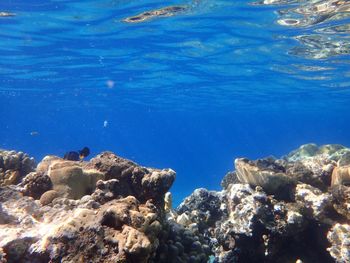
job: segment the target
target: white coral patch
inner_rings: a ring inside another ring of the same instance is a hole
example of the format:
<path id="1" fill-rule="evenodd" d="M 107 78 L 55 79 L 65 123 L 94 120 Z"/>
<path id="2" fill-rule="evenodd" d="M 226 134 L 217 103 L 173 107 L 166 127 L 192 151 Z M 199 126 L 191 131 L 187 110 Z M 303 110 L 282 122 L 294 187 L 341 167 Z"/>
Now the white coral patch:
<path id="1" fill-rule="evenodd" d="M 328 231 L 327 237 L 331 244 L 331 245 L 332 246 L 327 249 L 335 260 L 340 263 L 346 262 L 350 262 L 350 225 L 346 224 L 342 224 L 336 223 L 332 228 L 329 232 Z"/>

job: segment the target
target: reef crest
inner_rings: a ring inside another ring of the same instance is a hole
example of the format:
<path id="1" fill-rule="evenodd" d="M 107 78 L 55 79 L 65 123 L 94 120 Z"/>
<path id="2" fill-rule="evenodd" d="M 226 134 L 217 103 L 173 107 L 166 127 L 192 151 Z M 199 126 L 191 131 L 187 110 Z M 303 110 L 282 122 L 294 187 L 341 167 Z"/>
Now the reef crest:
<path id="1" fill-rule="evenodd" d="M 255 160 L 241 158 L 234 160 L 235 170 L 228 173 L 222 181 L 223 191 L 210 191 L 203 188 L 197 189 L 176 208 L 172 207 L 170 188 L 175 179 L 175 172 L 171 169 L 147 168 L 109 152 L 104 152 L 87 161 L 68 161 L 56 156 L 47 156 L 36 166 L 33 159 L 21 152 L 0 150 L 0 164 L 2 179 L 0 187 L 0 262 L 169 262 L 173 263 L 194 262 L 350 262 L 350 189 L 349 185 L 350 149 L 339 145 L 323 145 L 307 144 L 279 159 L 271 157 Z M 17 173 L 15 180 L 10 175 Z"/>

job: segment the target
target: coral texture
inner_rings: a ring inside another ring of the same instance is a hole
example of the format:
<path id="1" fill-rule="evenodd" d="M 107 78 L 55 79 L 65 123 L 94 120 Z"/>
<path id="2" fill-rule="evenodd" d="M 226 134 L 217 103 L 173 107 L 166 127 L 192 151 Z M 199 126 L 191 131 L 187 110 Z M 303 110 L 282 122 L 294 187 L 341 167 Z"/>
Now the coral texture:
<path id="1" fill-rule="evenodd" d="M 15 170 L 22 174 L 17 185 L 4 185 L 0 187 L 0 262 L 144 262 L 177 263 L 192 262 L 196 263 L 217 262 L 350 262 L 350 255 L 350 208 L 350 189 L 347 178 L 348 157 L 349 149 L 339 145 L 320 145 L 310 144 L 302 146 L 279 160 L 271 157 L 255 160 L 235 159 L 236 170 L 228 173 L 222 181 L 223 191 L 210 191 L 203 188 L 197 189 L 176 208 L 172 207 L 170 188 L 175 179 L 175 171 L 167 169 L 146 168 L 108 152 L 103 152 L 87 162 L 69 161 L 53 156 L 46 156 L 33 171 L 34 167 L 29 165 L 27 170 L 15 168 L 21 159 L 11 158 L 16 164 L 6 163 L 7 170 Z M 11 157 L 19 154 L 12 151 Z"/>
<path id="2" fill-rule="evenodd" d="M 160 242 L 167 234 L 169 228 L 164 216 L 164 195 L 169 189 L 175 178 L 175 172 L 170 169 L 161 170 L 143 167 L 110 153 L 102 153 L 89 162 L 81 162 L 67 161 L 57 157 L 50 156 L 44 158 L 35 171 L 28 174 L 18 186 L 5 186 L 0 188 L 0 262 L 150 262 L 156 258 Z"/>
<path id="3" fill-rule="evenodd" d="M 33 158 L 31 158 L 26 154 L 22 152 L 8 151 L 0 149 L 0 186 L 15 184 L 19 183 L 20 181 L 25 175 L 34 170 L 35 166 L 35 162 Z"/>

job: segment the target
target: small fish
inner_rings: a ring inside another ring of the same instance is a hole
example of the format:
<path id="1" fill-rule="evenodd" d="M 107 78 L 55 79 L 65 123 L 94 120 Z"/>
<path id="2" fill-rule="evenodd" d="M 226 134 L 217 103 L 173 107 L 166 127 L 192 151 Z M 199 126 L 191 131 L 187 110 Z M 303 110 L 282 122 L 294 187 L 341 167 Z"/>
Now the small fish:
<path id="1" fill-rule="evenodd" d="M 113 80 L 110 80 L 106 81 L 106 84 L 108 88 L 112 89 L 114 87 L 115 83 Z"/>
<path id="2" fill-rule="evenodd" d="M 108 121 L 106 119 L 103 123 L 103 127 L 106 128 L 108 125 Z"/>
<path id="3" fill-rule="evenodd" d="M 65 154 L 63 158 L 63 159 L 67 160 L 76 161 L 82 160 L 90 154 L 90 149 L 88 147 L 84 147 L 82 150 L 74 151 L 70 151 L 66 153 Z"/>
<path id="4" fill-rule="evenodd" d="M 5 12 L 0 12 L 0 17 L 11 17 L 17 15 L 15 13 Z"/>
<path id="5" fill-rule="evenodd" d="M 32 136 L 38 136 L 39 134 L 39 132 L 35 131 L 31 131 L 30 134 Z"/>

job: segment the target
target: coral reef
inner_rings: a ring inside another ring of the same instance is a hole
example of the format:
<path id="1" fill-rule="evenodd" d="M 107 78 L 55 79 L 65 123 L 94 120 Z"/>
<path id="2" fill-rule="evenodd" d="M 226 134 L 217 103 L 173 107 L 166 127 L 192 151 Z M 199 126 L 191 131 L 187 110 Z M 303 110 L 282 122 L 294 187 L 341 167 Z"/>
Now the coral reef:
<path id="1" fill-rule="evenodd" d="M 20 184 L 0 187 L 0 262 L 150 262 L 156 258 L 160 242 L 167 234 L 168 225 L 164 218 L 164 195 L 169 189 L 175 178 L 175 172 L 170 169 L 162 170 L 142 167 L 132 162 L 116 156 L 108 151 L 95 157 L 89 162 L 80 162 L 68 161 L 52 156 L 45 157 L 38 165 L 35 172 L 28 168 L 28 173 Z"/>
<path id="2" fill-rule="evenodd" d="M 328 233 L 327 237 L 329 241 L 330 241 L 332 245 L 328 250 L 334 259 L 338 262 L 350 262 L 350 245 L 349 241 L 350 225 L 348 224 L 342 224 L 336 223 Z"/>
<path id="3" fill-rule="evenodd" d="M 235 160 L 235 171 L 228 173 L 223 180 L 222 185 L 224 189 L 219 192 L 198 189 L 179 206 L 172 218 L 188 230 L 192 230 L 194 225 L 199 240 L 204 240 L 203 245 L 208 245 L 214 262 L 348 262 L 350 251 L 348 244 L 350 240 L 347 230 L 349 221 L 350 191 L 347 182 L 348 149 L 339 145 L 326 145 L 318 147 L 315 143 L 302 146 L 279 160 L 271 157 L 254 161 L 243 158 Z M 336 183 L 331 183 L 334 177 L 338 178 Z"/>
<path id="4" fill-rule="evenodd" d="M 35 166 L 35 162 L 33 158 L 31 158 L 26 154 L 22 152 L 8 151 L 4 150 L 0 150 L 0 186 L 15 184 L 19 183 L 22 178 L 30 172 L 34 170 Z"/>
<path id="5" fill-rule="evenodd" d="M 31 158 L 22 153 L 2 151 L 11 156 L 22 156 L 22 158 L 10 158 L 3 167 L 21 174 L 19 181 L 0 186 L 0 262 L 162 262 L 178 263 L 187 262 L 202 263 L 211 262 L 350 262 L 350 256 L 350 188 L 348 183 L 349 149 L 339 145 L 320 145 L 310 144 L 303 146 L 280 159 L 270 157 L 257 160 L 235 159 L 236 170 L 228 173 L 222 181 L 223 191 L 210 191 L 204 188 L 197 189 L 176 208 L 172 207 L 170 188 L 175 179 L 175 172 L 170 169 L 147 168 L 108 152 L 103 152 L 87 162 L 79 161 L 69 161 L 53 156 L 46 156 L 35 169 Z"/>

